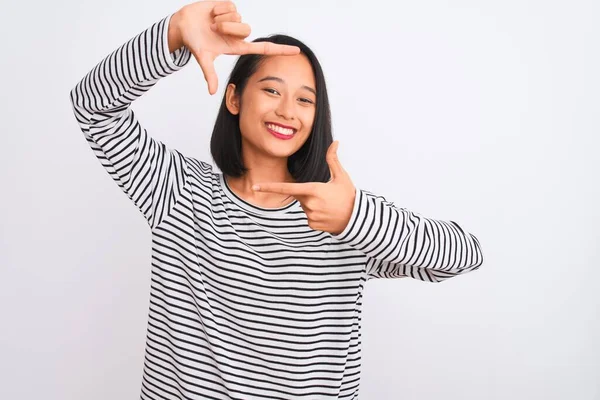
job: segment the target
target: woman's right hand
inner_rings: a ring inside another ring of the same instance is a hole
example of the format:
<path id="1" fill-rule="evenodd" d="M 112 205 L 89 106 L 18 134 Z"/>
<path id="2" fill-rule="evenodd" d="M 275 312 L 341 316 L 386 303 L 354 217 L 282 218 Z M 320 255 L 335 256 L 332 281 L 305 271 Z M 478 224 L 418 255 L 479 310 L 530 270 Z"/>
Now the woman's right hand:
<path id="1" fill-rule="evenodd" d="M 221 54 L 237 55 L 250 54 L 279 55 L 295 55 L 300 53 L 300 49 L 296 46 L 282 45 L 266 42 L 247 42 L 243 39 L 249 36 L 251 30 L 249 25 L 241 22 L 241 17 L 232 1 L 199 1 L 185 6 L 172 16 L 168 27 L 169 47 L 171 51 L 184 45 L 188 48 L 199 64 L 207 82 L 210 95 L 217 92 L 218 80 L 213 61 Z"/>

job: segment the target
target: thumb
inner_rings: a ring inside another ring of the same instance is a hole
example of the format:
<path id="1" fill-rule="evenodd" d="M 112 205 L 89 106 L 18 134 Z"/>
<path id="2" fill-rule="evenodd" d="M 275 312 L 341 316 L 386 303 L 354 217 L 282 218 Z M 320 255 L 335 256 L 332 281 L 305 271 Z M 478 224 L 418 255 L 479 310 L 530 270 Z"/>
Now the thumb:
<path id="1" fill-rule="evenodd" d="M 218 77 L 215 70 L 213 62 L 215 58 L 212 53 L 206 52 L 202 52 L 199 54 L 193 52 L 194 57 L 200 66 L 202 70 L 205 79 L 208 85 L 208 89 L 210 96 L 216 93 L 218 85 Z"/>
<path id="2" fill-rule="evenodd" d="M 329 167 L 332 181 L 343 174 L 343 170 L 339 161 L 337 154 L 337 150 L 339 146 L 339 141 L 335 140 L 330 146 L 327 152 L 326 156 L 326 160 Z"/>

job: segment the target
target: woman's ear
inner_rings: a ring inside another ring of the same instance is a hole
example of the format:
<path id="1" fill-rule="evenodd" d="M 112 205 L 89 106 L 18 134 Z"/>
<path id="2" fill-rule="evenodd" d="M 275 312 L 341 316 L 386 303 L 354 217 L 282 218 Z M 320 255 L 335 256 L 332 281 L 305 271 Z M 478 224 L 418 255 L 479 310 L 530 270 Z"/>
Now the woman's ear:
<path id="1" fill-rule="evenodd" d="M 226 92 L 226 106 L 230 113 L 236 116 L 239 112 L 239 98 L 240 97 L 235 94 L 235 88 L 236 88 L 235 84 L 230 83 L 227 87 Z"/>

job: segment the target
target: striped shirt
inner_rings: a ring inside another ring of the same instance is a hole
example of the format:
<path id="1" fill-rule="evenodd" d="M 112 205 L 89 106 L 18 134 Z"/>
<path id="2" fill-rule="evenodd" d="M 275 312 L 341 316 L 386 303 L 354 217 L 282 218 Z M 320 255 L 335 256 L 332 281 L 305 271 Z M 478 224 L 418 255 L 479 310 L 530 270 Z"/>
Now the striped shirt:
<path id="1" fill-rule="evenodd" d="M 192 56 L 185 46 L 169 54 L 167 30 L 171 15 L 167 15 L 116 49 L 86 74 L 69 93 L 74 113 L 84 137 L 103 167 L 144 216 L 152 232 L 151 287 L 144 364 L 140 399 L 358 399 L 361 355 L 361 312 L 364 283 L 371 278 L 411 278 L 435 283 L 479 268 L 483 261 L 479 240 L 453 221 L 442 221 L 423 217 L 366 190 L 357 188 L 350 221 L 344 231 L 337 235 L 311 229 L 298 200 L 279 208 L 262 208 L 247 202 L 233 192 L 222 175 L 209 164 L 186 156 L 149 136 L 129 105 L 151 88 L 158 80 L 183 68 Z"/>

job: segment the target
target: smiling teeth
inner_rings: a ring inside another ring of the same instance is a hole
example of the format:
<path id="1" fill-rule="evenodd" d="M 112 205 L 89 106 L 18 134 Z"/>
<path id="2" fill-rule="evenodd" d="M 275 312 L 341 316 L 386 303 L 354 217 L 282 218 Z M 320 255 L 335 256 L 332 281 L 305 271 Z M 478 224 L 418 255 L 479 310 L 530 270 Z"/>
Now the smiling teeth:
<path id="1" fill-rule="evenodd" d="M 292 135 L 294 134 L 294 130 L 292 129 L 284 128 L 276 125 L 270 124 L 266 124 L 266 126 L 270 129 L 282 134 L 287 135 Z"/>

